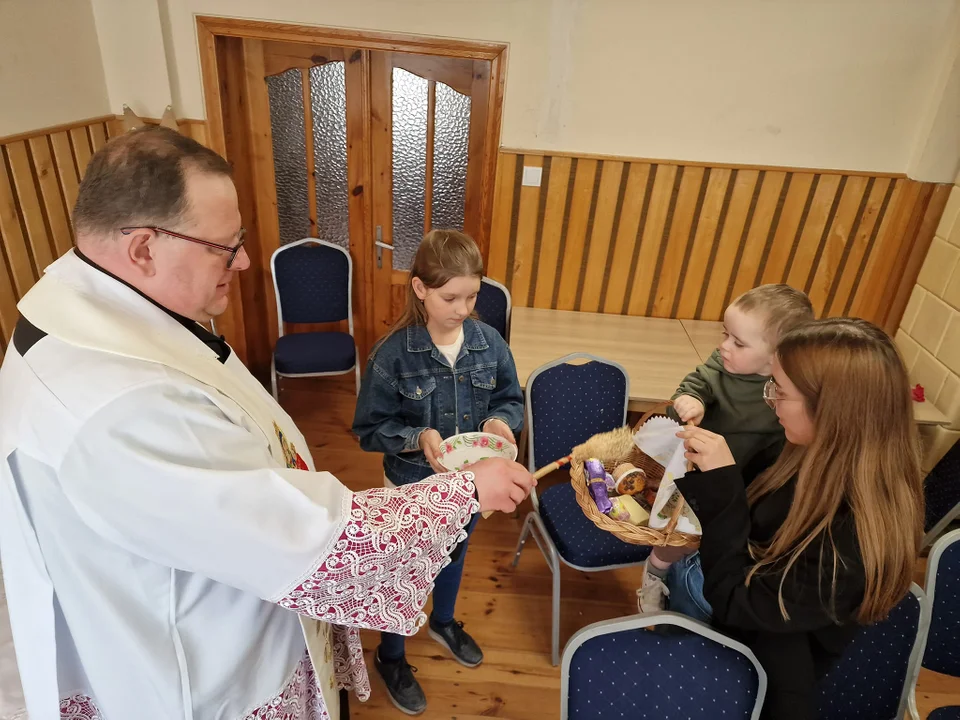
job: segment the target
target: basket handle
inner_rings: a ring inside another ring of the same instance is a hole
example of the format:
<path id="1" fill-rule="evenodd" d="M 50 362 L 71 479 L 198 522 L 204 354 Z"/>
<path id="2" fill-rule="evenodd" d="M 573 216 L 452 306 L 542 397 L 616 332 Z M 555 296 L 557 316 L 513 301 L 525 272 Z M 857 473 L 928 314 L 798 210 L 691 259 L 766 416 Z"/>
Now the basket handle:
<path id="1" fill-rule="evenodd" d="M 672 407 L 673 403 L 672 401 L 662 401 L 656 404 L 641 417 L 633 429 L 635 434 L 652 416 L 664 413 L 668 407 Z M 693 463 L 689 460 L 687 463 L 687 472 L 691 471 L 693 468 Z"/>
<path id="2" fill-rule="evenodd" d="M 642 425 L 654 415 L 663 414 L 667 409 L 673 405 L 673 401 L 662 401 L 656 404 L 641 417 L 633 428 L 634 432 L 638 431 Z"/>
<path id="3" fill-rule="evenodd" d="M 669 521 L 663 530 L 664 536 L 663 544 L 665 545 L 669 536 L 674 532 L 686 505 L 686 503 L 681 493 L 677 490 L 679 497 Z M 662 414 L 673 405 L 673 401 L 663 401 L 656 404 L 641 417 L 634 428 L 634 432 L 638 431 L 653 415 Z M 687 460 L 687 472 L 693 470 L 693 463 Z"/>

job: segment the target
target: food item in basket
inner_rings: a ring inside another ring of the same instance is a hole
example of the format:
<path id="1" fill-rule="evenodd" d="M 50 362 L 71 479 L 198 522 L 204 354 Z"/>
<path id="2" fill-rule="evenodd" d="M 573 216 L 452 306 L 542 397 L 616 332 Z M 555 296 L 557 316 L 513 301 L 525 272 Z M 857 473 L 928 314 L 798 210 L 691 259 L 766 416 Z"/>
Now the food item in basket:
<path id="1" fill-rule="evenodd" d="M 605 484 L 609 493 L 616 491 L 616 482 L 613 477 L 610 473 L 605 473 Z"/>
<path id="2" fill-rule="evenodd" d="M 646 510 L 651 511 L 656 499 L 658 491 L 658 488 L 654 487 L 648 487 L 642 491 L 638 495 L 634 496 Z"/>
<path id="3" fill-rule="evenodd" d="M 601 461 L 596 458 L 591 458 L 585 461 L 584 466 L 586 472 L 589 490 L 599 511 L 605 514 L 609 513 L 612 506 L 608 494 L 605 480 L 606 472 Z"/>
<path id="4" fill-rule="evenodd" d="M 616 492 L 620 495 L 635 495 L 643 491 L 646 484 L 646 475 L 644 471 L 630 463 L 622 463 L 614 469 L 615 486 Z"/>
<path id="5" fill-rule="evenodd" d="M 620 521 L 627 522 L 635 526 L 646 525 L 649 519 L 649 512 L 642 507 L 634 498 L 628 495 L 625 495 L 611 499 L 612 508 L 608 515 L 612 518 Z"/>

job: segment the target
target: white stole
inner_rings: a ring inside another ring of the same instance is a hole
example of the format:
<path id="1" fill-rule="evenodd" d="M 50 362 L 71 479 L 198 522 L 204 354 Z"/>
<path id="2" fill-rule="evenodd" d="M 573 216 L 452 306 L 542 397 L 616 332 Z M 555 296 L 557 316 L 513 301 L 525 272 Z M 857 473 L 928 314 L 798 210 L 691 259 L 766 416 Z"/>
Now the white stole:
<path id="1" fill-rule="evenodd" d="M 211 349 L 203 344 L 184 327 L 172 320 L 160 329 L 153 326 L 145 333 L 138 313 L 99 296 L 85 293 L 67 283 L 56 273 L 47 272 L 20 301 L 17 308 L 25 318 L 40 330 L 71 345 L 163 365 L 189 376 L 213 388 L 236 403 L 261 430 L 275 460 L 284 467 L 295 467 L 293 463 L 298 453 L 312 472 L 315 468 L 306 441 L 289 416 L 246 368 L 237 373 L 225 367 Z M 339 696 L 334 673 L 331 625 L 300 616 L 301 626 L 327 710 L 331 718 L 339 718 Z M 39 631 L 46 622 L 50 623 L 38 637 L 52 637 L 53 620 L 52 605 L 48 612 L 34 611 L 34 628 Z M 47 659 L 55 664 L 55 648 L 51 647 Z M 25 693 L 29 697 L 27 677 L 23 677 Z M 137 296 L 137 300 L 149 305 L 149 301 Z M 45 618 L 36 617 L 36 612 L 44 613 Z M 31 646 L 31 652 L 42 650 Z M 39 552 L 39 546 L 30 549 Z"/>

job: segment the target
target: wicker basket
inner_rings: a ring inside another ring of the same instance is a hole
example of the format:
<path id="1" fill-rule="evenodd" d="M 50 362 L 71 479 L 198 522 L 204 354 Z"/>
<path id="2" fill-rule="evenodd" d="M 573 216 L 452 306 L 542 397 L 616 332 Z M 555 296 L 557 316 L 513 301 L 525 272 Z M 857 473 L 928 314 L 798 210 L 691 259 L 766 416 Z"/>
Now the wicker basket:
<path id="1" fill-rule="evenodd" d="M 575 491 L 578 503 L 587 517 L 599 528 L 613 534 L 625 542 L 638 545 L 698 548 L 701 537 L 676 531 L 676 526 L 686 504 L 681 496 L 667 525 L 660 529 L 633 525 L 627 522 L 616 520 L 599 511 L 589 491 L 583 461 L 597 455 L 589 453 L 589 442 L 574 449 L 570 472 L 571 483 Z M 665 468 L 636 447 L 627 457 L 599 457 L 608 473 L 621 463 L 628 462 L 644 470 L 648 482 L 660 482 Z M 641 417 L 634 430 L 638 429 L 653 415 L 663 415 L 671 403 L 665 402 L 656 406 Z"/>

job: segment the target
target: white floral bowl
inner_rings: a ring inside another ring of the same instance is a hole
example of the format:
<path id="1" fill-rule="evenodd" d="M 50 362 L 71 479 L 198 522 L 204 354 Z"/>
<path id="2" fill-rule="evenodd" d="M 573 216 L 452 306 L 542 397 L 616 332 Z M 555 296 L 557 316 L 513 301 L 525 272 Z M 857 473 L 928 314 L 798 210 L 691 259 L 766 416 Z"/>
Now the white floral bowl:
<path id="1" fill-rule="evenodd" d="M 472 432 L 455 435 L 443 441 L 440 446 L 439 462 L 450 471 L 459 471 L 471 464 L 487 458 L 500 457 L 510 460 L 515 460 L 517 456 L 517 447 L 501 437 L 493 434 L 480 432 Z"/>

